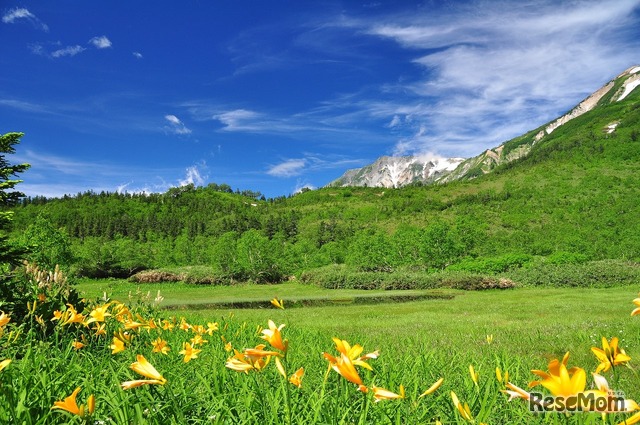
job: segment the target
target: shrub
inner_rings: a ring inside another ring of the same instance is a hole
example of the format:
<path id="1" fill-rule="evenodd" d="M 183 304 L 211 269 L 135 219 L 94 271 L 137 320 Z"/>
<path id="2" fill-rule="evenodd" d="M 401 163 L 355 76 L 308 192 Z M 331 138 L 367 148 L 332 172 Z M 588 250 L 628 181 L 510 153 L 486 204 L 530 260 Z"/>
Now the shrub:
<path id="1" fill-rule="evenodd" d="M 417 289 L 448 288 L 470 290 L 477 290 L 498 288 L 503 289 L 514 287 L 514 282 L 508 279 L 464 272 L 443 272 L 431 273 L 407 270 L 398 270 L 390 273 L 366 272 L 357 270 L 344 265 L 331 265 L 302 273 L 301 278 L 302 283 L 314 285 L 329 289 L 363 289 L 368 290 L 375 289 L 396 290 Z"/>
<path id="2" fill-rule="evenodd" d="M 493 274 L 497 274 L 505 272 L 509 270 L 519 268 L 530 262 L 534 258 L 530 255 L 524 254 L 506 254 L 498 257 L 486 258 L 471 258 L 465 259 L 458 263 L 448 267 L 447 270 L 452 271 L 463 271 L 475 273 Z"/>
<path id="3" fill-rule="evenodd" d="M 560 251 L 555 253 L 548 256 L 547 261 L 552 264 L 579 264 L 584 263 L 589 260 L 588 256 L 583 254 L 567 252 L 563 251 Z"/>
<path id="4" fill-rule="evenodd" d="M 556 264 L 545 261 L 536 262 L 529 267 L 510 271 L 503 275 L 522 285 L 539 286 L 545 285 L 550 286 L 593 287 L 605 287 L 636 284 L 640 283 L 640 264 L 621 260 L 600 260 L 577 264 Z"/>

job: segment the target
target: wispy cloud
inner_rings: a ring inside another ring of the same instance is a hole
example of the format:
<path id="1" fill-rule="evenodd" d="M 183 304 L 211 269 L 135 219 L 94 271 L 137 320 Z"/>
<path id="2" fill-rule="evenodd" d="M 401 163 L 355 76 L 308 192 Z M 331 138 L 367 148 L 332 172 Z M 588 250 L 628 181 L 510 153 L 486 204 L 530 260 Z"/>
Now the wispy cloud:
<path id="1" fill-rule="evenodd" d="M 260 122 L 261 114 L 254 111 L 243 109 L 236 109 L 212 115 L 212 118 L 220 122 L 224 126 L 223 129 L 229 131 L 242 131 L 257 129 L 256 123 Z"/>
<path id="2" fill-rule="evenodd" d="M 367 161 L 362 159 L 354 159 L 334 154 L 305 153 L 302 158 L 292 158 L 286 159 L 279 163 L 269 166 L 266 172 L 269 175 L 276 177 L 287 178 L 315 172 L 330 169 L 341 169 L 347 167 L 354 167 L 361 166 Z"/>
<path id="3" fill-rule="evenodd" d="M 133 52 L 132 53 L 132 54 L 135 58 L 140 59 L 144 58 L 143 57 L 143 55 L 139 52 L 135 51 Z"/>
<path id="4" fill-rule="evenodd" d="M 382 23 L 378 20 L 355 22 L 363 31 L 374 36 L 395 41 L 398 45 L 415 53 L 413 63 L 425 69 L 425 79 L 386 86 L 387 92 L 399 95 L 396 100 L 384 104 L 385 108 L 374 111 L 387 117 L 387 127 L 404 132 L 395 147 L 396 153 L 410 153 L 437 149 L 451 155 L 472 155 L 542 124 L 568 109 L 628 66 L 640 56 L 640 41 L 628 36 L 625 30 L 638 25 L 637 10 L 640 5 L 638 0 L 605 1 L 557 2 L 475 2 L 451 8 L 445 13 L 390 17 Z M 380 100 L 371 102 L 371 108 L 381 106 Z"/>
<path id="5" fill-rule="evenodd" d="M 89 40 L 89 43 L 95 46 L 96 48 L 101 49 L 109 48 L 112 46 L 112 42 L 105 36 L 104 35 L 102 36 L 96 36 Z"/>
<path id="6" fill-rule="evenodd" d="M 278 164 L 270 166 L 268 170 L 267 169 L 267 174 L 277 177 L 290 177 L 300 175 L 305 167 L 306 163 L 307 163 L 306 159 L 289 159 Z"/>
<path id="7" fill-rule="evenodd" d="M 26 8 L 14 8 L 3 15 L 2 20 L 3 23 L 12 24 L 23 20 L 29 22 L 36 28 L 42 30 L 46 32 L 49 31 L 48 26 L 44 23 Z"/>
<path id="8" fill-rule="evenodd" d="M 25 112 L 36 113 L 44 113 L 49 114 L 53 113 L 49 108 L 43 105 L 26 101 L 15 99 L 4 99 L 0 98 L 0 106 L 8 107 L 14 109 Z"/>
<path id="9" fill-rule="evenodd" d="M 187 135 L 193 132 L 188 128 L 185 125 L 177 116 L 171 114 L 163 116 L 170 125 L 163 127 L 168 131 L 174 134 L 181 135 Z"/>
<path id="10" fill-rule="evenodd" d="M 87 49 L 79 45 L 74 45 L 76 46 L 68 46 L 64 48 L 56 50 L 51 53 L 51 57 L 56 58 L 68 56 L 72 57 L 86 50 Z"/>

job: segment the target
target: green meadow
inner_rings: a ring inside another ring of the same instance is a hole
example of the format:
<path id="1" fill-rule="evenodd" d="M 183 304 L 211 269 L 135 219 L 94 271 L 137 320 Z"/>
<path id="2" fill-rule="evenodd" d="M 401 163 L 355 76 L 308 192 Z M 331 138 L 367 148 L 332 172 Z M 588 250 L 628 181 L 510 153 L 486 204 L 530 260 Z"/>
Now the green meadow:
<path id="1" fill-rule="evenodd" d="M 548 363 L 569 353 L 568 367 L 578 366 L 587 372 L 586 389 L 595 388 L 591 374 L 600 363 L 590 349 L 601 346 L 601 337 L 616 338 L 632 360 L 602 374 L 613 388 L 632 400 L 640 398 L 635 362 L 639 355 L 639 318 L 630 316 L 637 287 L 623 286 L 604 288 L 521 288 L 482 291 L 440 290 L 446 297 L 405 302 L 384 291 L 371 302 L 359 300 L 374 295 L 370 291 L 322 289 L 296 283 L 224 287 L 171 284 L 133 284 L 126 281 L 84 280 L 76 287 L 87 303 L 83 320 L 62 325 L 64 318 L 57 321 L 45 339 L 34 314 L 28 332 L 6 324 L 0 339 L 3 356 L 14 360 L 0 372 L 0 390 L 7 403 L 0 410 L 1 422 L 34 424 L 77 423 L 219 424 L 234 423 L 304 424 L 379 423 L 473 423 L 618 424 L 632 414 L 614 413 L 601 417 L 601 413 L 529 413 L 525 399 L 508 400 L 504 379 L 523 389 L 536 378 L 531 369 L 547 370 Z M 331 368 L 323 353 L 339 356 L 333 337 L 364 348 L 360 355 L 377 351 L 377 358 L 365 360 L 372 370 L 355 367 L 367 393 Z M 234 354 L 262 343 L 273 353 L 262 367 L 241 372 L 225 366 Z M 163 376 L 164 384 L 146 384 L 126 390 L 121 387 L 124 382 L 146 378 L 130 368 L 140 354 Z M 288 342 L 286 351 L 278 350 L 260 337 L 271 319 Z M 97 322 L 85 325 L 94 310 L 105 303 L 111 315 L 104 318 L 107 334 L 97 335 L 93 329 Z M 76 402 L 83 415 L 51 407 L 67 398 L 79 386 Z M 113 353 L 114 335 L 124 331 L 134 336 L 121 352 Z M 185 345 L 199 334 L 205 342 L 191 346 L 202 351 L 185 363 Z M 383 388 L 400 397 L 402 384 L 405 397 L 377 400 L 373 388 Z M 465 417 L 452 402 L 452 390 L 463 405 L 468 402 L 470 417 Z M 305 369 L 300 388 L 287 381 L 301 367 Z M 165 354 L 154 351 L 153 343 L 160 337 L 171 349 Z M 255 308 L 234 308 L 228 306 L 244 301 L 263 302 Z M 419 396 L 442 377 L 442 385 L 429 395 Z M 273 297 L 283 300 L 284 311 L 268 303 Z M 302 300 L 335 300 L 331 303 L 303 305 Z M 131 312 L 118 317 L 120 299 Z M 94 394 L 95 404 L 90 415 L 87 398 Z M 279 358 L 287 379 L 279 373 L 275 358 Z M 127 329 L 129 320 L 145 325 Z M 84 341 L 83 348 L 73 349 L 74 341 Z M 470 364 L 478 375 L 475 382 L 469 370 Z M 163 323 L 173 323 L 173 329 L 163 329 Z M 157 290 L 164 299 L 156 304 Z M 148 327 L 151 318 L 157 326 Z"/>

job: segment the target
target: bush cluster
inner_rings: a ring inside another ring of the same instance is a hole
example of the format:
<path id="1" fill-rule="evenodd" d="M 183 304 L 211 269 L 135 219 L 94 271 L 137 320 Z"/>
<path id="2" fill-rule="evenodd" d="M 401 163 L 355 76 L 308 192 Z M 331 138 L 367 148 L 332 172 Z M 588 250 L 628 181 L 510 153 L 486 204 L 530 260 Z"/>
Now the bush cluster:
<path id="1" fill-rule="evenodd" d="M 636 284 L 640 283 L 640 264 L 633 262 L 621 260 L 604 260 L 592 261 L 580 264 L 571 263 L 559 264 L 549 261 L 540 260 L 533 263 L 529 267 L 512 270 L 503 275 L 519 284 L 527 286 L 586 287 L 606 287 Z"/>
<path id="2" fill-rule="evenodd" d="M 514 287 L 514 283 L 510 279 L 465 272 L 443 272 L 431 273 L 407 270 L 398 270 L 387 273 L 361 271 L 344 265 L 331 265 L 301 273 L 301 279 L 303 283 L 314 285 L 329 289 L 362 289 L 366 290 L 381 289 L 390 290 L 448 288 L 470 290 L 477 290 L 498 288 L 502 289 Z"/>

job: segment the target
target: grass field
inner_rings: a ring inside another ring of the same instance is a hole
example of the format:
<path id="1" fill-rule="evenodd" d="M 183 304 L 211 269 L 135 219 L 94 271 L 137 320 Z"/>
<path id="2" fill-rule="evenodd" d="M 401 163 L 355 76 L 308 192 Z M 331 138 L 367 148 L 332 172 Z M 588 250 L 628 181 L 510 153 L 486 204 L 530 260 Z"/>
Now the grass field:
<path id="1" fill-rule="evenodd" d="M 0 409 L 0 419 L 16 423 L 136 423 L 303 424 L 384 423 L 397 424 L 474 423 L 617 424 L 630 414 L 608 414 L 604 420 L 597 413 L 564 414 L 560 413 L 530 414 L 523 400 L 507 401 L 504 383 L 497 380 L 495 370 L 509 371 L 509 381 L 524 389 L 535 377 L 531 369 L 547 370 L 548 362 L 570 352 L 568 366 L 578 366 L 586 370 L 586 388 L 594 388 L 591 374 L 599 363 L 590 348 L 601 346 L 601 338 L 618 337 L 634 368 L 640 356 L 640 319 L 629 316 L 638 287 L 633 286 L 598 289 L 521 288 L 472 292 L 446 291 L 452 298 L 390 303 L 358 304 L 356 300 L 374 292 L 324 290 L 295 283 L 268 286 L 248 285 L 233 287 L 189 286 L 178 284 L 136 285 L 123 281 L 82 281 L 77 287 L 86 298 L 96 298 L 105 290 L 123 301 L 131 294 L 151 292 L 152 299 L 159 288 L 168 305 L 206 304 L 282 298 L 286 308 L 294 300 L 340 298 L 344 304 L 290 308 L 149 310 L 142 307 L 139 318 L 175 319 L 175 330 L 141 329 L 121 353 L 111 354 L 112 333 L 125 326 L 115 320 L 106 321 L 110 333 L 99 337 L 79 324 L 56 328 L 55 334 L 43 343 L 21 344 L 9 341 L 7 331 L 0 339 L 3 349 L 1 357 L 15 360 L 0 373 L 0 392 L 9 403 Z M 283 380 L 275 366 L 275 356 L 262 372 L 239 373 L 225 366 L 234 354 L 225 350 L 225 342 L 240 351 L 264 342 L 270 350 L 283 353 L 282 362 L 288 377 L 301 366 L 305 371 L 300 389 Z M 379 358 L 367 360 L 373 371 L 357 368 L 360 377 L 369 390 L 367 395 L 334 371 L 327 372 L 328 363 L 321 353 L 337 354 L 333 337 L 363 346 L 363 354 L 379 350 Z M 119 388 L 122 381 L 141 378 L 128 368 L 139 353 L 145 356 L 166 379 L 166 383 L 125 390 Z M 615 390 L 622 390 L 627 398 L 640 399 L 640 381 L 635 370 L 620 366 L 602 374 Z M 83 417 L 50 409 L 54 402 L 65 399 L 78 386 L 83 388 L 77 400 L 82 404 L 91 393 L 96 395 L 95 413 Z M 198 357 L 185 362 L 179 352 L 194 335 L 197 324 L 218 323 L 219 329 L 207 336 Z M 260 336 L 269 319 L 286 326 L 280 330 L 289 343 L 284 352 L 266 343 Z M 382 387 L 399 394 L 401 384 L 406 390 L 405 399 L 375 401 L 373 387 Z M 172 349 L 165 355 L 152 350 L 151 342 L 162 337 Z M 452 391 L 469 407 L 470 417 L 466 418 L 453 404 Z M 439 390 L 422 398 L 417 397 L 440 378 L 445 378 Z M 83 339 L 88 344 L 80 350 L 71 349 L 71 342 Z M 471 364 L 479 375 L 475 383 L 468 369 Z M 177 326 L 189 323 L 194 326 L 180 331 Z"/>

